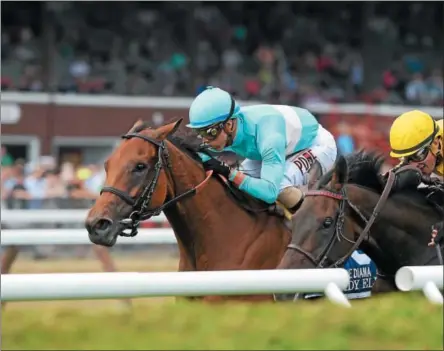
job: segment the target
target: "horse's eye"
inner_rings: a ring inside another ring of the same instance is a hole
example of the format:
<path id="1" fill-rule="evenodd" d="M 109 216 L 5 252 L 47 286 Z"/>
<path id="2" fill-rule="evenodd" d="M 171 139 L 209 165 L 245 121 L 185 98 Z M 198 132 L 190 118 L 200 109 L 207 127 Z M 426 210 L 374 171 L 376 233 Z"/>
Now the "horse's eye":
<path id="1" fill-rule="evenodd" d="M 133 171 L 136 172 L 140 172 L 144 171 L 147 167 L 147 165 L 143 163 L 137 163 L 139 164 L 135 164 L 137 165 L 135 166 Z"/>
<path id="2" fill-rule="evenodd" d="M 330 217 L 326 217 L 328 218 L 325 218 L 323 223 L 323 227 L 326 228 L 330 227 L 333 223 L 333 219 Z"/>

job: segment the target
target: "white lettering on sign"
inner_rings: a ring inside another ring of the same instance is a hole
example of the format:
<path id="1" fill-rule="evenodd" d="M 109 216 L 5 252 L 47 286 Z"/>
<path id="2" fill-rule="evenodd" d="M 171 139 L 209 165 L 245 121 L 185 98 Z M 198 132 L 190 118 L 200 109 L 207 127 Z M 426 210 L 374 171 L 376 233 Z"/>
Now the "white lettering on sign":
<path id="1" fill-rule="evenodd" d="M 1 106 L 1 124 L 14 124 L 18 123 L 21 117 L 21 108 L 18 104 L 12 103 L 2 103 Z"/>
<path id="2" fill-rule="evenodd" d="M 364 289 L 368 289 L 372 288 L 374 282 L 373 281 L 372 273 L 370 267 L 360 267 L 356 268 L 351 268 L 347 270 L 350 276 L 350 281 L 348 286 L 345 291 L 354 291 Z"/>

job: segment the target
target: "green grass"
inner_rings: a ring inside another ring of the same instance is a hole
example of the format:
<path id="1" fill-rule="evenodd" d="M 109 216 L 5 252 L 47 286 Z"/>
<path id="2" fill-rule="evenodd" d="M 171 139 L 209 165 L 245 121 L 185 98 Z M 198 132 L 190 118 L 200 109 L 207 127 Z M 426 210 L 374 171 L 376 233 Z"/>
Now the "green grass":
<path id="1" fill-rule="evenodd" d="M 367 349 L 380 350 L 397 349 L 436 350 L 443 349 L 443 309 L 428 302 L 422 294 L 400 294 L 362 301 L 352 301 L 353 308 L 345 309 L 325 301 L 293 304 L 226 304 L 212 305 L 184 302 L 171 303 L 171 299 L 135 299 L 133 311 L 111 308 L 117 306 L 115 301 L 102 301 L 10 303 L 2 314 L 2 349 L 30 350 L 67 349 L 147 350 L 152 349 L 160 350 L 171 349 L 194 350 L 198 349 L 221 350 L 231 349 L 256 350 L 334 349 L 350 350 Z"/>

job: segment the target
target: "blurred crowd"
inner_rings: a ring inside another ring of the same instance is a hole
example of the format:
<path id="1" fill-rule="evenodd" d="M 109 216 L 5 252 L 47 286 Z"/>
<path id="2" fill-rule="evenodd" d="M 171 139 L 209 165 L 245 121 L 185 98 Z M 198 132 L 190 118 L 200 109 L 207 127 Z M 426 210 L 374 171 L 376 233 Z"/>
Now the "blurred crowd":
<path id="1" fill-rule="evenodd" d="M 72 163 L 66 162 L 58 167 L 52 157 L 41 157 L 39 164 L 26 163 L 23 159 L 14 160 L 8 153 L 7 149 L 2 145 L 1 174 L 1 199 L 3 208 L 18 209 L 29 209 L 88 208 L 92 203 L 99 193 L 104 180 L 103 168 L 96 165 L 90 165 L 75 167 Z"/>
<path id="2" fill-rule="evenodd" d="M 441 3 L 410 2 L 404 3 L 364 2 L 360 3 L 272 2 L 195 2 L 110 2 L 105 6 L 100 2 L 4 2 L 2 6 L 1 57 L 2 61 L 1 90 L 44 91 L 50 89 L 65 93 L 115 94 L 160 96 L 194 96 L 208 85 L 220 86 L 239 98 L 298 105 L 315 101 L 355 102 L 360 101 L 420 105 L 441 105 L 443 101 L 443 73 L 441 68 L 443 10 Z M 50 157 L 36 165 L 13 159 L 2 146 L 1 195 L 3 205 L 12 208 L 44 208 L 87 207 L 96 196 L 103 181 L 103 167 L 95 165 L 75 166 L 67 162 L 59 166 Z M 345 154 L 359 147 L 370 147 L 368 134 L 379 135 L 381 149 L 387 146 L 386 125 L 354 128 L 334 122 L 325 124 L 337 135 L 339 152 Z"/>
<path id="3" fill-rule="evenodd" d="M 221 86 L 242 99 L 252 98 L 270 102 L 301 104 L 308 101 L 369 102 L 438 105 L 443 102 L 443 75 L 440 65 L 442 12 L 439 3 L 365 3 L 342 3 L 290 2 L 272 3 L 230 2 L 226 3 L 138 2 L 111 2 L 105 6 L 99 2 L 57 2 L 50 4 L 45 18 L 41 3 L 10 3 L 2 4 L 2 34 L 1 45 L 2 65 L 1 90 L 42 91 L 49 88 L 66 93 L 114 94 L 167 96 L 194 95 L 207 85 Z"/>

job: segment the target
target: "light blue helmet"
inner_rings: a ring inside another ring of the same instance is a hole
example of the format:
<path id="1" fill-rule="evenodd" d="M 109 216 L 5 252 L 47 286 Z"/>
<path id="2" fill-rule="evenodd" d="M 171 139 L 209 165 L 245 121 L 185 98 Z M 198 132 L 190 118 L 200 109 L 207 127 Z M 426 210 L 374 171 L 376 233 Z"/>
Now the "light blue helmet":
<path id="1" fill-rule="evenodd" d="M 229 93 L 219 88 L 209 86 L 209 87 L 196 97 L 192 103 L 189 112 L 189 118 L 190 122 L 186 127 L 198 129 L 212 125 L 217 123 L 226 121 L 229 118 L 235 115 L 240 111 L 240 107 Z"/>

